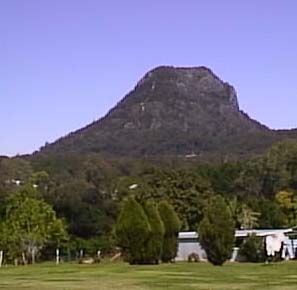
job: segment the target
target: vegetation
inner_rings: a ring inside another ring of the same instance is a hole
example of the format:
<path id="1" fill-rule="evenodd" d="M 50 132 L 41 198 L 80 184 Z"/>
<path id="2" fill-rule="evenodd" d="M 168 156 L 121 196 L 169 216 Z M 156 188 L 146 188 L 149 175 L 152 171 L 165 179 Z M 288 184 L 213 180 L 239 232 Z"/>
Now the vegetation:
<path id="1" fill-rule="evenodd" d="M 178 242 L 178 234 L 180 226 L 179 220 L 173 208 L 166 202 L 160 202 L 157 209 L 156 205 L 152 202 L 145 202 L 143 206 L 132 197 L 128 197 L 124 202 L 117 222 L 115 228 L 117 244 L 121 247 L 124 258 L 127 261 L 131 264 L 158 264 L 161 259 L 164 262 L 168 262 L 172 260 L 176 257 Z"/>
<path id="2" fill-rule="evenodd" d="M 292 190 L 288 191 L 281 191 L 276 194 L 276 201 L 278 202 L 280 207 L 283 211 L 285 215 L 285 222 L 288 227 L 296 226 L 297 224 L 297 191 L 293 191 Z"/>
<path id="3" fill-rule="evenodd" d="M 124 258 L 127 261 L 131 264 L 141 264 L 145 263 L 146 253 L 146 245 L 149 239 L 149 236 L 151 232 L 151 228 L 149 220 L 142 207 L 133 197 L 129 197 L 128 199 L 124 201 L 123 206 L 116 224 L 116 235 L 117 243 L 121 248 L 123 252 Z"/>
<path id="4" fill-rule="evenodd" d="M 289 290 L 295 290 L 297 282 L 296 274 L 297 268 L 297 262 L 290 262 L 288 263 L 280 263 L 272 265 L 241 263 L 228 263 L 223 267 L 213 267 L 207 263 L 184 263 L 166 264 L 150 266 L 132 266 L 122 263 L 110 264 L 106 263 L 94 265 L 62 264 L 58 266 L 51 264 L 42 264 L 37 266 L 23 267 L 4 267 L 0 269 L 1 278 L 0 283 L 1 290 L 19 290 L 23 289 L 34 290 L 50 290 L 54 289 L 59 290 L 73 290 L 84 289 L 101 290 L 118 289 L 119 287 L 123 290 L 157 290 L 170 289 L 174 290 L 195 289 L 199 290 L 208 289 L 225 290 L 234 289 L 243 290 L 250 289 L 259 290 L 266 289 Z"/>
<path id="5" fill-rule="evenodd" d="M 65 244 L 65 251 L 70 251 L 73 257 L 81 250 L 93 256 L 98 250 L 109 251 L 115 246 L 112 230 L 119 215 L 121 202 L 132 194 L 143 207 L 148 199 L 157 204 L 166 199 L 173 207 L 178 216 L 183 231 L 196 230 L 203 219 L 204 213 L 210 199 L 222 196 L 228 205 L 228 209 L 236 228 L 280 228 L 296 226 L 297 164 L 297 141 L 289 140 L 275 145 L 264 154 L 239 161 L 223 160 L 219 162 L 203 163 L 190 159 L 164 157 L 160 159 L 131 159 L 127 158 L 107 159 L 97 154 L 36 155 L 28 157 L 18 157 L 12 158 L 0 157 L 0 208 L 1 246 L 4 250 L 3 241 L 11 237 L 8 231 L 12 228 L 4 226 L 10 202 L 15 198 L 20 197 L 45 202 L 55 211 L 57 219 L 61 219 L 66 227 L 71 242 Z M 47 240 L 38 255 L 38 260 L 46 260 L 45 249 L 54 256 L 56 242 L 52 241 Z M 8 262 L 7 249 L 4 262 Z M 129 187 L 136 184 L 137 189 Z M 23 255 L 19 250 L 18 256 Z M 13 261 L 12 255 L 9 260 Z"/>
<path id="6" fill-rule="evenodd" d="M 7 261 L 13 261 L 17 264 L 20 259 L 24 265 L 29 262 L 34 263 L 37 255 L 42 248 L 49 242 L 55 246 L 60 247 L 61 243 L 67 239 L 65 227 L 62 221 L 56 217 L 56 214 L 50 205 L 41 200 L 36 199 L 24 194 L 22 190 L 17 193 L 8 201 L 5 217 L 0 226 L 1 233 L 0 240 L 1 250 L 4 250 Z"/>
<path id="7" fill-rule="evenodd" d="M 245 239 L 241 245 L 239 251 L 239 255 L 243 257 L 247 262 L 261 262 L 265 261 L 265 254 L 263 244 L 263 237 L 258 237 L 255 235 L 251 235 Z"/>
<path id="8" fill-rule="evenodd" d="M 222 265 L 225 261 L 231 257 L 231 255 L 234 243 L 234 233 L 235 235 L 234 223 L 231 216 L 226 204 L 224 200 L 221 196 L 217 196 L 217 197 L 210 199 L 209 203 L 205 210 L 204 217 L 199 226 L 198 231 L 199 235 L 199 239 L 201 246 L 205 249 L 209 262 L 215 265 Z"/>
<path id="9" fill-rule="evenodd" d="M 146 202 L 144 205 L 144 209 L 149 221 L 150 227 L 150 233 L 147 241 L 145 247 L 144 259 L 146 264 L 158 264 L 161 259 L 163 247 L 165 229 L 156 205 L 152 202 Z"/>
<path id="10" fill-rule="evenodd" d="M 162 222 L 163 222 L 165 231 L 163 245 L 162 254 L 161 258 L 164 263 L 169 262 L 173 260 L 176 256 L 178 247 L 178 234 L 180 230 L 180 222 L 173 208 L 168 202 L 164 201 L 159 204 L 158 208 Z"/>
<path id="11" fill-rule="evenodd" d="M 99 250 L 111 252 L 117 243 L 122 247 L 124 258 L 132 264 L 157 264 L 160 259 L 164 262 L 170 262 L 176 255 L 178 232 L 199 229 L 200 239 L 212 263 L 218 265 L 223 264 L 229 256 L 233 242 L 234 227 L 243 229 L 292 227 L 297 225 L 297 130 L 279 131 L 267 128 L 240 111 L 234 88 L 217 78 L 208 68 L 184 68 L 160 67 L 147 74 L 127 96 L 104 118 L 45 147 L 30 156 L 0 157 L 0 251 L 4 250 L 4 262 L 35 262 L 36 255 L 41 260 L 47 260 L 56 247 L 62 247 L 70 254 L 77 255 L 78 251 L 93 255 Z M 259 244 L 252 236 L 242 246 L 241 251 L 252 261 L 256 261 L 259 256 L 253 256 Z"/>

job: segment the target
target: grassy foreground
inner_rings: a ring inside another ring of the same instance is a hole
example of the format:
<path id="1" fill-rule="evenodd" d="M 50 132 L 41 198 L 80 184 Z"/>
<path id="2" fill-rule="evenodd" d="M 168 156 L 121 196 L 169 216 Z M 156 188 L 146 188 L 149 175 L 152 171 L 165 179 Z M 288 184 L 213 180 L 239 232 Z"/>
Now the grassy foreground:
<path id="1" fill-rule="evenodd" d="M 6 267 L 0 268 L 0 290 L 6 290 L 24 289 L 35 290 L 46 290 L 50 289 L 61 290 L 100 290 L 114 289 L 123 290 L 135 290 L 156 289 L 160 290 L 169 289 L 173 290 L 188 289 L 217 289 L 221 290 L 226 289 L 276 289 L 286 290 L 297 289 L 297 262 L 284 262 L 270 265 L 258 264 L 246 264 L 232 263 L 226 264 L 222 267 L 215 267 L 207 263 L 179 263 L 166 265 L 152 266 L 130 266 L 123 263 L 90 265 L 64 264 L 57 266 L 53 264 L 44 264 L 32 266 L 20 267 Z"/>

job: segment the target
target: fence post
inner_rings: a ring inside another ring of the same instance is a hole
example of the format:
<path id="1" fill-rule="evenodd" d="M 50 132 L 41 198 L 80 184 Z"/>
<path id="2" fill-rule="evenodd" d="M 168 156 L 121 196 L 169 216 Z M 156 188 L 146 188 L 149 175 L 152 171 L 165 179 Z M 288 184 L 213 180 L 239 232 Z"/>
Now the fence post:
<path id="1" fill-rule="evenodd" d="M 0 254 L 0 267 L 2 267 L 3 257 L 3 252 L 1 249 Z"/>
<path id="2" fill-rule="evenodd" d="M 60 252 L 58 247 L 56 250 L 56 264 L 58 265 L 60 261 Z"/>

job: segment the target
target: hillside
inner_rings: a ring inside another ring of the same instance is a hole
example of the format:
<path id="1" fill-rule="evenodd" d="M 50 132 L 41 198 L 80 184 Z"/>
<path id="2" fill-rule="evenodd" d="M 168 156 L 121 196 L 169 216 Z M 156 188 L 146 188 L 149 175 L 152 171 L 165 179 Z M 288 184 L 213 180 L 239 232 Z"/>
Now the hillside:
<path id="1" fill-rule="evenodd" d="M 145 75 L 131 92 L 126 95 L 115 107 L 111 109 L 105 117 L 42 148 L 40 153 L 87 153 L 94 152 L 109 156 L 127 156 L 132 157 L 155 156 L 207 156 L 213 154 L 223 156 L 244 156 L 254 153 L 260 153 L 277 141 L 288 137 L 296 138 L 297 134 L 295 130 L 274 131 L 252 119 L 245 113 L 240 110 L 235 89 L 227 83 L 222 81 L 209 69 L 205 67 L 184 68 L 164 67 L 158 67 Z"/>

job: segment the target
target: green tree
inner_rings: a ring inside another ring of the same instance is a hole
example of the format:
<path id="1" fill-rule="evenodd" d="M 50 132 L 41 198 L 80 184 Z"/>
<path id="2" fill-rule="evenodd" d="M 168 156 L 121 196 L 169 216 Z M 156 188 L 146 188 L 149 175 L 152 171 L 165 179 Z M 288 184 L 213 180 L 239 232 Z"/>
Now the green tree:
<path id="1" fill-rule="evenodd" d="M 247 230 L 248 229 L 253 229 L 259 226 L 259 218 L 261 214 L 261 213 L 253 211 L 251 208 L 244 204 L 243 205 L 241 211 L 239 215 L 240 228 L 243 229 Z"/>
<path id="2" fill-rule="evenodd" d="M 262 241 L 262 237 L 257 237 L 257 236 L 253 234 L 249 236 L 243 241 L 243 242 L 240 247 L 239 254 L 245 258 L 247 262 L 262 262 L 265 260 L 265 256 L 264 249 Z"/>
<path id="3" fill-rule="evenodd" d="M 152 199 L 156 201 L 168 200 L 178 215 L 181 222 L 181 226 L 183 230 L 196 230 L 198 224 L 202 217 L 202 212 L 204 201 L 212 192 L 210 184 L 206 178 L 201 176 L 197 170 L 181 169 L 178 170 L 174 169 L 169 169 L 153 168 L 142 173 L 140 177 L 129 178 L 125 178 L 125 183 L 124 190 L 121 191 L 123 195 L 127 194 L 129 184 L 137 184 L 138 186 L 135 191 L 137 198 L 141 203 L 149 199 Z M 128 179 L 130 183 L 126 183 Z"/>
<path id="4" fill-rule="evenodd" d="M 4 224 L 8 236 L 6 243 L 10 257 L 16 258 L 21 253 L 24 261 L 30 259 L 32 263 L 34 263 L 36 255 L 44 246 L 48 241 L 60 241 L 66 238 L 66 231 L 64 225 L 56 216 L 55 212 L 50 205 L 41 200 L 38 200 L 30 197 L 26 197 L 21 194 L 17 194 L 9 201 L 6 212 L 6 218 Z"/>
<path id="5" fill-rule="evenodd" d="M 159 203 L 158 208 L 159 213 L 165 229 L 164 240 L 163 245 L 162 256 L 161 258 L 163 262 L 168 262 L 175 258 L 177 253 L 178 245 L 178 234 L 180 230 L 180 221 L 173 207 L 166 201 L 163 201 Z"/>
<path id="6" fill-rule="evenodd" d="M 145 262 L 148 264 L 156 264 L 160 261 L 162 253 L 163 244 L 165 229 L 162 221 L 156 206 L 153 202 L 146 202 L 144 205 L 144 209 L 149 221 L 151 231 L 150 232 L 149 237 L 146 243 L 145 248 Z"/>
<path id="7" fill-rule="evenodd" d="M 132 264 L 140 264 L 144 263 L 145 251 L 145 246 L 148 240 L 151 230 L 150 224 L 148 219 L 142 207 L 133 197 L 128 197 L 123 203 L 122 208 L 120 213 L 116 224 L 115 229 L 117 244 L 122 248 L 122 252 L 125 260 Z"/>
<path id="8" fill-rule="evenodd" d="M 5 260 L 9 261 L 13 261 L 17 259 L 17 257 L 21 257 L 22 252 L 21 251 L 19 247 L 19 244 L 16 239 L 17 238 L 14 231 L 13 225 L 11 223 L 10 225 L 8 221 L 3 221 L 0 225 L 0 248 L 4 253 Z"/>
<path id="9" fill-rule="evenodd" d="M 253 203 L 256 211 L 261 213 L 260 217 L 259 218 L 259 228 L 265 228 L 269 229 L 274 228 L 280 228 L 285 227 L 287 223 L 286 218 L 286 216 L 282 210 L 279 204 L 274 200 L 267 199 L 263 198 L 259 199 L 254 199 Z"/>
<path id="10" fill-rule="evenodd" d="M 78 179 L 68 183 L 68 182 L 56 187 L 51 190 L 48 200 L 53 206 L 59 216 L 64 218 L 67 221 L 69 233 L 75 236 L 88 239 L 105 233 L 111 230 L 111 224 L 114 223 L 114 213 L 115 211 L 114 204 L 111 199 L 105 197 L 92 185 L 82 180 Z"/>
<path id="11" fill-rule="evenodd" d="M 215 265 L 221 265 L 230 257 L 232 250 L 234 242 L 234 223 L 232 217 L 225 201 L 222 196 L 217 196 L 210 199 L 209 204 L 205 210 L 204 217 L 199 226 L 198 230 L 199 236 L 199 240 L 201 245 L 206 251 L 209 262 Z"/>
<path id="12" fill-rule="evenodd" d="M 297 193 L 293 191 L 281 191 L 276 194 L 276 200 L 280 206 L 280 207 L 284 213 L 286 218 L 286 222 L 285 226 L 296 226 L 297 222 Z"/>
<path id="13" fill-rule="evenodd" d="M 242 207 L 242 205 L 239 201 L 237 197 L 238 196 L 236 196 L 231 199 L 228 199 L 227 202 L 228 207 L 231 217 L 233 218 L 234 224 L 236 228 L 240 228 L 241 224 L 240 219 Z"/>

